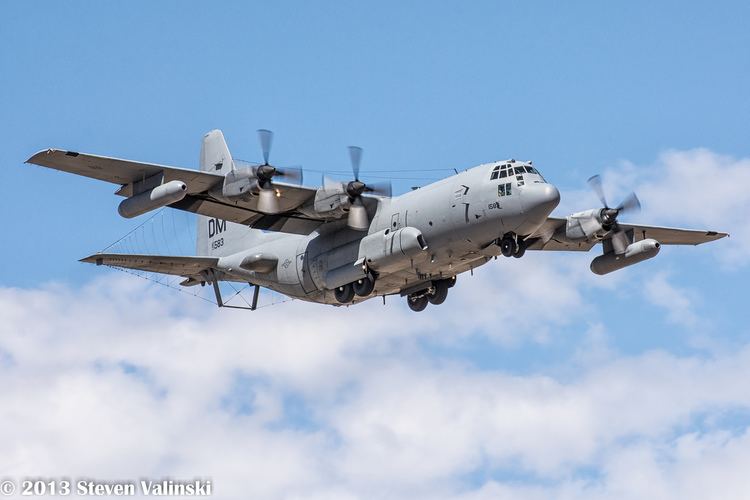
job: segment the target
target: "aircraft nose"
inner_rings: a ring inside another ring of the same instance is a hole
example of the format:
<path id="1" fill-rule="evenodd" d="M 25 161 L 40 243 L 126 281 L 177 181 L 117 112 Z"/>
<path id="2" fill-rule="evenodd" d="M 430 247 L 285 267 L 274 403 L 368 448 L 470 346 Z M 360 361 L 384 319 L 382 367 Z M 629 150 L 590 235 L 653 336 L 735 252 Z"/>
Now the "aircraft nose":
<path id="1" fill-rule="evenodd" d="M 527 211 L 546 216 L 556 208 L 560 200 L 560 194 L 557 188 L 551 184 L 543 183 L 526 185 L 523 194 L 523 200 L 524 206 Z"/>

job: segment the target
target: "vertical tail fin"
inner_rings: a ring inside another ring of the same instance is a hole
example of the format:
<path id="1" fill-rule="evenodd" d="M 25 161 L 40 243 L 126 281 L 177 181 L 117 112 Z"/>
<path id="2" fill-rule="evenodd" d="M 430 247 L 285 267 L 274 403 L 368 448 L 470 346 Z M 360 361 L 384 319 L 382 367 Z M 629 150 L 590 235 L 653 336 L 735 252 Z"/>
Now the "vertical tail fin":
<path id="1" fill-rule="evenodd" d="M 257 243 L 264 238 L 262 231 L 251 229 L 243 225 L 201 215 L 197 215 L 196 256 L 212 256 L 216 257 L 228 255 L 245 249 Z M 235 168 L 232 157 L 221 130 L 213 130 L 204 135 L 202 143 L 200 159 L 200 170 L 217 174 L 225 175 Z"/>
<path id="2" fill-rule="evenodd" d="M 221 130 L 216 129 L 205 134 L 202 141 L 200 157 L 200 171 L 209 172 L 224 175 L 233 169 L 233 160 Z M 197 215 L 196 255 L 207 256 L 215 254 L 217 249 L 214 240 L 218 233 L 216 228 L 226 228 L 226 222 L 213 219 L 202 215 Z"/>

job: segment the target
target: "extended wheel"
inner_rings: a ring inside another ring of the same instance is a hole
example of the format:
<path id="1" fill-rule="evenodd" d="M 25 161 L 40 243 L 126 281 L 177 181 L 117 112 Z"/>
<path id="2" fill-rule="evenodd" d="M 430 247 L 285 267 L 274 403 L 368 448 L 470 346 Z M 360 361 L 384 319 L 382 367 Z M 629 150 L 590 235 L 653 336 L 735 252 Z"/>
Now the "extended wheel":
<path id="1" fill-rule="evenodd" d="M 442 304 L 446 299 L 448 294 L 449 284 L 449 280 L 440 280 L 433 283 L 433 292 L 427 294 L 427 298 L 430 303 L 436 305 Z"/>
<path id="2" fill-rule="evenodd" d="M 347 303 L 351 302 L 354 297 L 354 292 L 353 288 L 351 284 L 348 284 L 338 287 L 334 290 L 334 294 L 336 299 L 339 303 Z"/>
<path id="3" fill-rule="evenodd" d="M 516 249 L 514 253 L 513 252 L 513 257 L 518 258 L 522 257 L 525 253 L 526 249 L 526 244 L 523 242 L 518 242 L 520 243 L 516 245 Z"/>
<path id="4" fill-rule="evenodd" d="M 506 257 L 511 257 L 516 253 L 517 249 L 517 245 L 515 239 L 509 236 L 506 236 L 501 239 L 500 245 L 501 253 Z"/>
<path id="5" fill-rule="evenodd" d="M 354 293 L 358 296 L 363 297 L 370 295 L 374 289 L 375 283 L 374 277 L 370 273 L 367 276 L 356 281 L 352 284 Z"/>
<path id="6" fill-rule="evenodd" d="M 427 306 L 428 302 L 428 298 L 424 295 L 417 297 L 411 296 L 407 296 L 407 302 L 409 307 L 412 311 L 419 312 L 424 310 Z"/>

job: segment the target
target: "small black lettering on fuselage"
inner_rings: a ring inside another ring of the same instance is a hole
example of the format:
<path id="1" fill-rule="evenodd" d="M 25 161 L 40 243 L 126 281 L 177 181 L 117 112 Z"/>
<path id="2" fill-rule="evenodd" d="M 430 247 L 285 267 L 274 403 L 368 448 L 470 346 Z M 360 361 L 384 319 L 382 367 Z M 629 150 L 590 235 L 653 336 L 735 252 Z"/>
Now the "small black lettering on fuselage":
<path id="1" fill-rule="evenodd" d="M 497 202 L 492 203 L 488 205 L 488 209 L 492 210 L 493 209 L 501 209 L 501 207 L 500 203 L 496 201 Z"/>
<path id="2" fill-rule="evenodd" d="M 226 221 L 214 218 L 208 220 L 208 234 L 209 238 L 213 238 L 215 236 L 226 230 Z"/>

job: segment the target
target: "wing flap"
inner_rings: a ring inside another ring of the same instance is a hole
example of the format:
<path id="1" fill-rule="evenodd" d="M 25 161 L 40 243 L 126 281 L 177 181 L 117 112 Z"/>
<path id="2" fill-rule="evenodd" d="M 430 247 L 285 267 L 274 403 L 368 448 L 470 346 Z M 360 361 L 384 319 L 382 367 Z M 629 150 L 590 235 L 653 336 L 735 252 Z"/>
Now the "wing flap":
<path id="1" fill-rule="evenodd" d="M 203 271 L 216 268 L 219 258 L 205 257 L 171 256 L 134 254 L 109 254 L 101 253 L 92 255 L 80 260 L 81 262 L 125 268 L 157 273 L 189 277 L 198 275 Z"/>

